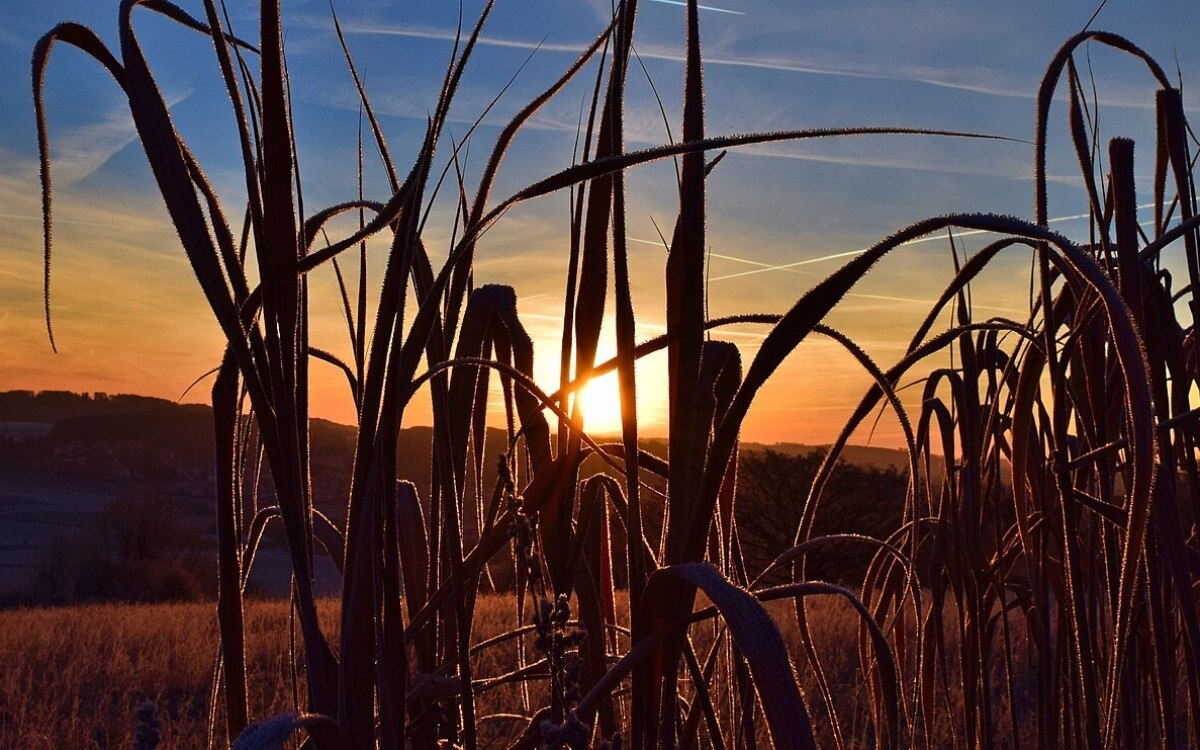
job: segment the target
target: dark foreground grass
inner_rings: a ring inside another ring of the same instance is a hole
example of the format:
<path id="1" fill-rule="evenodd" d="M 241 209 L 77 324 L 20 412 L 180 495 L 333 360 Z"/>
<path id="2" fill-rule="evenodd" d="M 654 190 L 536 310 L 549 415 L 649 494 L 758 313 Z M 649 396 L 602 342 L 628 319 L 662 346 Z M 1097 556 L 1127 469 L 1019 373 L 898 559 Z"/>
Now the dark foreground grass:
<path id="1" fill-rule="evenodd" d="M 258 29 L 230 29 L 218 0 L 205 0 L 200 20 L 161 0 L 123 1 L 117 55 L 85 28 L 67 22 L 48 33 L 34 51 L 34 88 L 45 195 L 48 325 L 51 169 L 40 82 L 53 44 L 74 44 L 95 58 L 122 89 L 168 212 L 228 346 L 212 387 L 218 472 L 214 497 L 219 545 L 220 747 L 273 708 L 257 704 L 262 678 L 251 662 L 254 608 L 243 602 L 242 588 L 266 523 L 282 525 L 295 575 L 292 601 L 298 647 L 282 651 L 313 748 L 484 747 L 498 722 L 512 722 L 511 747 L 739 747 L 756 735 L 778 746 L 985 747 L 1000 745 L 1087 748 L 1194 745 L 1200 737 L 1200 618 L 1197 611 L 1197 342 L 1200 276 L 1191 137 L 1176 84 L 1136 44 L 1107 32 L 1082 32 L 1054 54 L 1036 98 L 1032 215 L 1021 219 L 980 212 L 919 220 L 853 258 L 784 311 L 710 321 L 705 312 L 706 197 L 719 149 L 779 140 L 902 134 L 917 137 L 991 137 L 893 126 L 714 136 L 706 130 L 698 5 L 688 1 L 681 142 L 636 152 L 623 149 L 624 91 L 638 7 L 626 1 L 578 61 L 502 130 L 481 173 L 468 181 L 445 123 L 492 4 L 458 40 L 420 147 L 402 157 L 389 150 L 361 86 L 362 104 L 392 192 L 315 211 L 304 205 L 294 146 L 279 0 L 263 0 Z M 777 551 L 793 583 L 764 588 L 743 569 L 735 512 L 739 430 L 757 395 L 782 361 L 812 336 L 830 337 L 846 348 L 875 380 L 814 481 L 791 548 Z M 904 522 L 886 539 L 857 539 L 877 553 L 860 586 L 844 587 L 807 579 L 804 562 L 829 542 L 811 534 L 828 476 L 848 436 L 882 404 L 895 410 L 911 455 Z M 135 16 L 148 9 L 210 37 L 238 126 L 248 202 L 227 212 L 177 131 L 138 43 Z M 532 382 L 534 352 L 511 289 L 476 285 L 474 258 L 487 252 L 485 232 L 517 203 L 567 191 L 575 208 L 566 231 L 562 347 L 560 391 L 548 395 Z M 880 258 L 904 253 L 907 241 L 958 229 L 988 232 L 995 241 L 966 259 L 953 243 L 953 279 L 899 360 L 877 365 L 849 338 L 823 323 Z M 664 267 L 667 334 L 636 342 L 625 233 L 625 172 L 646 162 L 679 156 L 679 206 Z M 309 478 L 309 363 L 318 360 L 341 368 L 359 412 L 358 439 L 344 525 L 314 511 Z M 1072 56 L 1085 46 L 1118 51 L 1151 73 L 1158 124 L 1156 142 L 1137 145 L 1151 188 L 1138 195 L 1132 141 L 1102 142 Z M 574 165 L 546 165 L 548 177 L 499 200 L 491 190 L 509 143 L 537 109 L 577 76 L 594 76 L 595 91 Z M 1089 243 L 1077 243 L 1047 229 L 1046 144 L 1055 92 L 1065 104 L 1060 132 L 1074 145 L 1093 220 Z M 339 270 L 353 262 L 376 289 L 341 287 L 351 355 L 344 360 L 309 346 L 309 276 Z M 1036 279 L 1022 319 L 981 318 L 970 304 L 969 287 L 999 253 L 1029 256 Z M 486 563 L 501 554 L 516 560 L 515 628 L 529 627 L 534 641 L 513 657 L 507 640 L 472 649 L 485 627 L 480 587 Z M 635 360 L 659 349 L 667 353 L 668 461 L 639 453 Z M 416 394 L 432 403 L 431 492 L 422 498 L 404 481 L 396 442 Z M 616 369 L 623 394 L 620 443 L 597 445 L 573 392 L 601 371 Z M 502 388 L 510 437 L 498 485 L 478 486 L 488 390 Z M 458 193 L 455 242 L 436 267 L 422 239 L 427 208 L 442 187 Z M 314 555 L 331 555 L 343 574 L 336 628 L 323 616 L 310 581 Z M 845 606 L 856 631 L 835 648 L 819 638 L 805 603 L 825 598 Z M 504 654 L 507 670 L 540 686 L 490 704 L 492 652 Z M 769 332 L 749 361 L 719 331 L 730 322 L 768 324 Z M 641 511 L 651 477 L 665 487 L 667 518 L 662 536 L 646 534 Z M 269 471 L 280 504 L 260 506 L 247 466 Z M 595 357 L 611 296 L 617 356 L 606 364 Z M 794 603 L 798 626 L 789 644 L 768 601 Z M 629 621 L 622 624 L 613 583 L 618 572 L 628 581 Z M 332 219 L 360 214 L 358 228 L 326 242 Z M 921 405 L 905 410 L 896 388 L 922 382 Z M 932 454 L 946 456 L 947 481 L 927 481 Z M 580 471 L 589 455 L 602 455 L 614 476 Z M 839 668 L 850 643 L 858 655 L 853 676 Z M 1182 254 L 1186 277 L 1174 278 L 1162 267 Z M 1138 205 L 1153 202 L 1153 222 L 1138 224 Z M 713 607 L 694 608 L 699 591 Z"/>

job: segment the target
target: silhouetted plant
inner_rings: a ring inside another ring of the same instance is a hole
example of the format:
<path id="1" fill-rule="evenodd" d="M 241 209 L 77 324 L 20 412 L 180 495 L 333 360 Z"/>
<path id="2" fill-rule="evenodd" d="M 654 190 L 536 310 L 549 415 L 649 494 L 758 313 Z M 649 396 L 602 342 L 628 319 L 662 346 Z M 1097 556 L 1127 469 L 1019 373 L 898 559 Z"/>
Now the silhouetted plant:
<path id="1" fill-rule="evenodd" d="M 687 0 L 681 141 L 637 152 L 624 149 L 625 78 L 632 55 L 636 2 L 619 2 L 610 24 L 560 78 L 501 129 L 472 196 L 445 123 L 492 3 L 457 41 L 422 141 L 403 170 L 389 148 L 347 50 L 346 58 L 391 188 L 384 200 L 350 199 L 329 209 L 303 214 L 278 0 L 263 0 L 256 44 L 237 40 L 217 0 L 205 0 L 203 22 L 162 0 L 121 3 L 119 58 L 86 28 L 66 22 L 45 35 L 34 51 L 34 95 L 43 178 L 48 328 L 51 164 L 41 82 L 53 44 L 71 43 L 97 59 L 122 89 L 165 205 L 228 346 L 212 390 L 216 438 L 221 693 L 228 745 L 249 724 L 242 593 L 264 527 L 278 518 L 285 532 L 295 581 L 297 704 L 330 719 L 307 727 L 313 748 L 481 747 L 473 626 L 474 606 L 486 563 L 509 547 L 514 527 L 537 552 L 550 654 L 568 600 L 590 637 L 580 644 L 579 702 L 564 666 L 539 672 L 520 651 L 511 680 L 558 683 L 517 706 L 524 727 L 512 747 L 619 737 L 633 748 L 770 743 L 778 747 L 851 746 L 1014 745 L 1031 712 L 1043 747 L 1195 743 L 1200 725 L 1200 622 L 1194 598 L 1196 543 L 1193 506 L 1198 494 L 1194 397 L 1200 267 L 1189 135 L 1180 92 L 1144 51 L 1117 35 L 1091 31 L 1075 36 L 1053 57 L 1037 97 L 1032 218 L 966 213 L 917 221 L 855 256 L 780 314 L 709 319 L 706 310 L 706 196 L 718 150 L 773 141 L 880 134 L 971 136 L 950 131 L 857 127 L 713 137 L 706 130 L 698 3 Z M 876 380 L 818 468 L 788 549 L 780 549 L 772 568 L 792 571 L 790 583 L 763 588 L 746 573 L 735 513 L 739 439 L 745 416 L 778 366 L 813 334 L 834 339 Z M 910 457 L 902 521 L 889 538 L 864 540 L 876 550 L 859 588 L 811 580 L 805 566 L 827 541 L 814 533 L 837 460 L 852 432 L 885 400 L 896 411 Z M 131 20 L 137 8 L 152 10 L 210 37 L 236 119 L 247 197 L 240 233 L 172 122 Z M 473 285 L 484 233 L 515 204 L 566 190 L 573 192 L 558 392 L 547 395 L 532 382 L 534 351 L 510 288 Z M 884 369 L 825 321 L 872 266 L 913 240 L 958 229 L 1000 237 L 965 261 L 956 254 L 953 279 L 900 359 Z M 1158 84 L 1152 226 L 1138 225 L 1131 141 L 1111 143 L 1108 175 L 1098 174 L 1095 130 L 1071 56 L 1084 43 L 1115 48 L 1145 63 Z M 679 204 L 665 265 L 666 335 L 637 343 L 626 244 L 625 171 L 677 155 Z M 600 57 L 579 161 L 498 201 L 491 192 L 510 141 L 532 115 Z M 314 509 L 310 483 L 309 360 L 331 363 L 344 374 L 359 417 L 353 479 L 340 526 Z M 803 602 L 809 596 L 837 597 L 857 612 L 866 719 L 850 726 L 811 637 Z M 1084 246 L 1048 229 L 1046 151 L 1050 104 L 1065 75 L 1069 104 L 1067 126 L 1087 192 L 1094 240 Z M 1031 253 L 1037 280 L 1025 320 L 976 319 L 966 289 L 1000 251 Z M 518 505 L 499 502 L 505 491 L 465 493 L 468 477 L 477 476 L 491 377 L 503 390 Z M 669 460 L 640 452 L 635 361 L 665 348 L 668 363 Z M 339 276 L 352 356 L 345 360 L 309 346 L 309 276 L 330 270 Z M 424 387 L 431 398 L 433 427 L 429 497 L 402 481 L 398 438 L 410 401 Z M 616 369 L 622 395 L 620 446 L 593 442 L 575 394 L 591 377 Z M 440 189 L 441 164 L 457 189 L 455 241 L 438 268 L 421 239 L 428 206 Z M 328 552 L 342 573 L 340 636 L 336 648 L 317 619 L 312 580 L 314 556 Z M 643 478 L 651 474 L 666 483 L 666 523 L 659 539 L 645 534 Z M 262 507 L 245 480 L 253 432 L 279 503 Z M 365 240 L 387 244 L 383 270 L 347 288 L 337 262 L 368 264 Z M 752 359 L 718 336 L 731 322 L 771 326 Z M 786 644 L 762 601 L 794 600 L 801 643 Z M 1156 263 L 1182 241 L 1189 281 L 1176 293 Z M 1031 649 L 1036 701 L 1016 701 L 1016 649 Z M 625 558 L 630 621 L 617 621 L 612 558 Z M 362 212 L 359 229 L 323 246 L 316 243 L 332 218 Z M 610 290 L 617 350 L 612 362 L 596 361 Z M 920 407 L 909 415 L 896 390 L 916 369 L 925 380 Z M 602 456 L 624 479 L 580 474 L 589 455 Z M 817 693 L 802 698 L 792 659 L 818 679 Z M 929 482 L 934 452 L 946 456 L 946 481 Z M 513 640 L 527 634 L 519 584 Z M 483 520 L 477 539 L 464 535 L 464 516 Z M 951 302 L 956 316 L 946 331 L 933 328 Z M 926 363 L 948 351 L 956 353 L 953 368 Z M 615 524 L 626 530 L 625 549 L 611 547 Z M 807 707 L 817 701 L 824 721 L 814 728 Z M 1186 476 L 1191 497 L 1174 492 L 1178 475 Z M 1028 642 L 1013 643 L 1015 619 Z M 1008 700 L 994 700 L 997 678 Z"/>

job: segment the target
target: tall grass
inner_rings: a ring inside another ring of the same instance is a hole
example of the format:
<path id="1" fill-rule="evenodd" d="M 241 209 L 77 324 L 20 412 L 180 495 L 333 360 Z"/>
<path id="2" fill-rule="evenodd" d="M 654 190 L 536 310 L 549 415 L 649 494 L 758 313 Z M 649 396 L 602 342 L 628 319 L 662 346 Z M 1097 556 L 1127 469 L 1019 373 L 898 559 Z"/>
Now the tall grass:
<path id="1" fill-rule="evenodd" d="M 153 700 L 162 723 L 161 747 L 173 750 L 206 749 L 213 658 L 219 643 L 219 631 L 209 603 L 180 603 L 167 605 L 121 604 L 85 605 L 47 609 L 11 609 L 0 612 L 0 655 L 6 668 L 0 674 L 0 747 L 39 750 L 67 748 L 131 748 L 136 724 L 133 713 L 146 698 Z M 479 706 L 480 744 L 499 746 L 523 728 L 519 708 L 524 690 L 534 702 L 548 695 L 540 669 L 514 670 L 519 647 L 534 650 L 533 630 L 511 638 L 513 607 L 510 594 L 481 594 L 474 608 L 472 642 Z M 263 718 L 294 710 L 288 601 L 248 599 L 245 604 L 248 698 L 251 715 Z M 854 679 L 859 668 L 854 637 L 857 625 L 845 616 L 848 608 L 833 601 L 815 602 L 810 613 L 813 635 L 826 657 L 827 665 L 849 688 L 839 695 L 839 708 L 851 724 L 866 722 L 865 688 Z M 338 633 L 338 601 L 322 597 L 317 600 L 320 621 L 331 637 Z M 770 602 L 769 609 L 778 616 L 785 640 L 797 640 L 795 620 L 786 616 L 786 601 Z M 628 623 L 627 600 L 618 593 L 617 618 Z M 814 720 L 819 740 L 830 736 L 822 722 Z M 803 687 L 816 690 L 812 675 L 801 675 Z M 701 645 L 710 642 L 711 631 L 696 634 Z M 223 732 L 223 718 L 218 710 L 216 725 Z"/>
<path id="2" fill-rule="evenodd" d="M 265 524 L 282 524 L 293 564 L 297 709 L 329 718 L 306 728 L 313 748 L 475 747 L 494 715 L 480 715 L 478 661 L 506 640 L 471 649 L 487 561 L 507 553 L 518 562 L 512 635 L 533 630 L 532 648 L 518 650 L 511 680 L 546 683 L 516 695 L 503 720 L 521 722 L 510 747 L 616 745 L 642 747 L 815 746 L 820 735 L 839 747 L 1176 746 L 1200 742 L 1200 624 L 1194 599 L 1196 560 L 1196 319 L 1200 277 L 1190 139 L 1179 92 L 1152 58 L 1121 36 L 1091 31 L 1074 37 L 1053 57 L 1037 96 L 1033 217 L 962 214 L 919 220 L 855 257 L 780 314 L 708 320 L 705 302 L 706 185 L 718 150 L 771 141 L 880 134 L 951 137 L 982 135 L 883 127 L 712 136 L 706 131 L 698 5 L 687 2 L 682 142 L 639 151 L 623 148 L 624 90 L 635 27 L 636 2 L 620 2 L 610 25 L 562 76 L 504 127 L 470 196 L 446 117 L 492 5 L 458 38 L 422 142 L 404 171 L 388 146 L 347 52 L 346 56 L 393 192 L 381 202 L 359 198 L 307 215 L 300 190 L 278 0 L 263 0 L 256 44 L 237 40 L 217 0 L 205 0 L 202 21 L 163 0 L 121 2 L 119 57 L 81 25 L 62 23 L 38 42 L 33 68 L 44 191 L 49 326 L 50 161 L 41 82 L 54 43 L 72 43 L 99 61 L 122 88 L 168 212 L 228 345 L 211 394 L 217 427 L 221 711 L 230 743 L 251 721 L 242 592 Z M 739 432 L 756 396 L 784 359 L 812 334 L 833 337 L 876 381 L 849 419 L 814 483 L 792 549 L 778 551 L 795 582 L 765 589 L 745 576 L 735 519 Z M 828 476 L 853 430 L 885 400 L 896 411 L 910 452 L 910 484 L 903 523 L 889 539 L 861 539 L 878 551 L 860 587 L 806 580 L 804 560 L 823 551 L 811 532 Z M 547 395 L 532 380 L 534 351 L 511 289 L 472 284 L 482 234 L 515 204 L 568 189 L 573 197 L 559 391 Z M 237 124 L 248 199 L 239 233 L 174 126 L 132 24 L 139 5 L 210 37 Z M 957 229 L 990 231 L 998 239 L 963 262 L 900 360 L 885 369 L 824 321 L 876 262 L 916 238 Z M 1112 141 L 1106 174 L 1073 52 L 1084 43 L 1114 47 L 1148 67 L 1158 84 L 1152 227 L 1138 225 L 1131 141 Z M 626 247 L 625 171 L 679 155 L 679 207 L 665 267 L 666 335 L 637 342 Z M 345 523 L 338 527 L 314 509 L 309 483 L 309 362 L 317 357 L 342 368 L 358 409 L 358 442 Z M 539 108 L 592 65 L 599 68 L 579 161 L 499 201 L 491 191 L 511 140 Z M 309 346 L 309 276 L 357 253 L 365 281 L 367 238 L 389 243 L 375 293 L 341 286 L 353 356 L 347 362 Z M 1048 229 L 1045 157 L 1051 100 L 1066 86 L 1067 128 L 1090 199 L 1092 241 L 1081 245 Z M 833 671 L 810 634 L 804 602 L 811 597 L 839 597 L 856 613 L 866 718 L 838 714 L 847 676 Z M 967 291 L 998 254 L 1025 251 L 1035 264 L 1036 281 L 1026 319 L 976 318 Z M 670 456 L 665 462 L 639 451 L 636 360 L 663 348 L 667 351 Z M 434 430 L 430 497 L 403 482 L 397 442 L 411 399 L 428 387 Z M 616 369 L 622 394 L 621 444 L 601 445 L 590 438 L 575 393 L 593 376 Z M 439 164 L 455 171 L 460 206 L 455 244 L 439 269 L 422 242 L 427 207 L 442 185 Z M 497 487 L 479 488 L 487 392 L 494 377 L 503 390 L 511 440 Z M 338 637 L 319 619 L 310 575 L 320 554 L 331 554 L 342 575 Z M 648 538 L 643 525 L 647 479 L 666 481 L 667 519 L 661 539 Z M 762 347 L 749 362 L 719 332 L 729 322 L 769 323 Z M 262 459 L 270 470 L 279 505 L 260 508 L 244 467 Z M 763 603 L 790 599 L 799 625 L 793 653 Z M 614 294 L 616 358 L 596 361 L 609 293 Z M 358 212 L 361 229 L 322 247 L 315 242 L 333 218 Z M 914 372 L 926 375 L 920 411 L 906 412 L 895 389 Z M 1160 261 L 1183 245 L 1189 276 L 1175 286 Z M 629 623 L 618 622 L 614 570 L 628 574 Z M 947 478 L 935 487 L 927 469 L 933 453 L 946 456 Z M 613 476 L 580 472 L 590 455 L 602 456 Z M 935 323 L 952 304 L 955 324 L 935 333 Z M 953 367 L 926 365 L 952 350 Z M 818 686 L 802 695 L 796 670 Z M 619 525 L 628 545 L 611 544 Z"/>

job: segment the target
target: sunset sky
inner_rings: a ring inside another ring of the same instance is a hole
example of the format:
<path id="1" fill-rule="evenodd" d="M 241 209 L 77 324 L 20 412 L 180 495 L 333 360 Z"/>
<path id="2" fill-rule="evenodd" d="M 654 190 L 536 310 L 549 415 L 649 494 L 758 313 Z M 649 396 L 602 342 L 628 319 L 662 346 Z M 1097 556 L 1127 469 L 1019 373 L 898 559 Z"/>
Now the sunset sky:
<path id="1" fill-rule="evenodd" d="M 163 209 L 119 91 L 99 66 L 70 47 L 56 47 L 47 80 L 56 208 L 53 308 L 59 353 L 52 354 L 43 322 L 41 231 L 29 60 L 36 39 L 60 20 L 81 20 L 115 46 L 118 0 L 7 0 L 0 37 L 0 387 L 141 393 L 173 399 L 219 360 L 222 341 Z M 1093 2 L 795 2 L 791 0 L 710 0 L 701 15 L 710 134 L 868 124 L 950 129 L 1032 139 L 1035 92 L 1046 63 L 1064 39 L 1083 28 L 1096 8 Z M 1026 143 L 909 137 L 872 137 L 744 148 L 730 153 L 709 179 L 710 315 L 782 311 L 854 252 L 919 219 L 962 210 L 1032 216 L 1032 147 Z M 558 76 L 607 23 L 610 0 L 499 0 L 452 111 L 451 135 L 459 138 L 519 69 L 516 80 L 476 131 L 465 164 L 471 186 L 507 118 Z M 411 162 L 451 51 L 458 3 L 432 0 L 336 0 L 348 40 L 402 173 Z M 327 0 L 284 0 L 286 37 L 306 213 L 356 194 L 357 98 L 334 35 Z M 560 193 L 511 210 L 480 244 L 475 282 L 511 284 L 538 350 L 538 380 L 554 388 L 567 256 L 567 199 Z M 221 193 L 227 216 L 240 218 L 244 187 L 233 127 L 209 40 L 141 10 L 134 20 L 180 131 Z M 850 358 L 829 342 L 813 339 L 785 364 L 751 411 L 743 436 L 758 441 L 820 442 L 830 440 L 869 382 Z M 854 336 L 882 366 L 891 365 L 951 274 L 948 242 L 942 237 L 903 248 L 855 289 L 828 321 Z M 630 70 L 627 147 L 646 148 L 669 140 L 649 79 L 662 98 L 673 135 L 678 136 L 685 10 L 680 2 L 642 0 L 634 44 L 644 66 Z M 664 252 L 655 224 L 669 236 L 676 209 L 675 170 L 668 160 L 630 173 L 630 253 L 640 339 L 662 333 Z M 1200 78 L 1200 4 L 1178 0 L 1111 0 L 1092 26 L 1124 34 L 1182 76 L 1189 116 L 1199 115 L 1188 93 Z M 1142 66 L 1105 48 L 1091 49 L 1104 139 L 1123 134 L 1137 139 L 1139 195 L 1148 195 L 1152 170 L 1153 82 Z M 587 73 L 551 102 L 519 136 L 500 171 L 494 201 L 570 164 L 580 108 L 595 73 Z M 1052 110 L 1050 215 L 1068 236 L 1086 237 L 1086 203 L 1066 134 L 1066 106 Z M 977 314 L 1022 317 L 1027 307 L 1029 256 L 1018 251 L 992 266 L 973 292 Z M 331 268 L 312 280 L 314 342 L 340 353 L 349 349 Z M 341 377 L 319 362 L 313 366 L 315 415 L 352 423 L 352 403 Z M 650 360 L 639 370 L 647 432 L 654 434 L 666 399 L 663 361 Z M 453 204 L 439 200 L 424 234 L 436 265 L 444 256 L 453 230 Z M 230 2 L 236 32 L 254 39 L 254 3 Z M 745 326 L 724 332 L 751 359 L 764 329 Z M 368 195 L 387 198 L 382 171 L 368 153 Z M 895 446 L 899 433 L 891 419 L 881 421 L 874 443 Z M 200 0 L 179 0 L 183 8 L 202 15 Z M 976 250 L 988 237 L 968 236 L 963 247 Z M 207 400 L 207 381 L 186 400 Z M 467 0 L 465 14 L 471 20 L 481 3 Z"/>

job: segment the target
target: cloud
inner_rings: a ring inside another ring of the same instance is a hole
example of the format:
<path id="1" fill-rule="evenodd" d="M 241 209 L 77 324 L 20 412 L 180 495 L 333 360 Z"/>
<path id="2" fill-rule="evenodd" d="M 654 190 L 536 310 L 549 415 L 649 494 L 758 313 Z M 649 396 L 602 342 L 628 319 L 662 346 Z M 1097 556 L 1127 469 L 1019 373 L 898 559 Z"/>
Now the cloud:
<path id="1" fill-rule="evenodd" d="M 71 218 L 62 218 L 54 215 L 54 225 L 68 224 L 119 230 L 124 230 L 129 228 L 128 222 L 116 223 L 111 221 Z M 43 220 L 41 215 L 0 212 L 0 218 L 35 223 L 40 226 Z M 162 227 L 164 232 L 174 232 L 168 227 Z"/>
<path id="2" fill-rule="evenodd" d="M 422 25 L 403 26 L 387 25 L 368 21 L 340 19 L 341 27 L 345 35 L 380 36 L 390 36 L 435 41 L 453 42 L 461 38 L 454 30 Z M 477 39 L 478 46 L 516 49 L 530 51 L 538 50 L 548 52 L 579 54 L 586 49 L 587 43 L 535 41 L 501 37 L 484 34 Z M 291 26 L 334 33 L 332 25 L 329 21 L 309 16 L 301 16 L 291 20 Z"/>
<path id="3" fill-rule="evenodd" d="M 914 304 L 929 307 L 935 304 L 936 300 L 884 295 L 851 292 L 846 294 L 847 297 L 889 302 L 894 302 L 906 304 Z M 1022 315 L 1028 313 L 1027 309 L 972 303 L 971 308 L 1018 314 Z"/>
<path id="4" fill-rule="evenodd" d="M 878 153 L 849 153 L 843 139 L 820 139 L 820 143 L 799 140 L 780 144 L 758 144 L 737 147 L 734 152 L 745 156 L 871 168 L 883 168 L 944 174 L 987 175 L 1008 179 L 1028 179 L 1018 163 L 1012 159 L 981 161 L 966 164 L 960 159 L 948 157 L 939 158 L 923 151 L 910 155 L 891 147 L 885 156 Z M 376 84 L 371 91 L 372 106 L 377 115 L 425 122 L 436 94 L 433 90 L 414 94 L 415 85 L 389 86 Z M 643 102 L 641 107 L 634 103 L 627 103 L 624 137 L 630 148 L 652 147 L 665 144 L 669 140 L 662 124 L 661 114 L 655 104 Z M 579 125 L 578 111 L 567 105 L 558 107 L 550 103 L 523 124 L 523 132 L 536 131 L 574 135 Z M 354 89 L 324 86 L 298 91 L 298 100 L 343 111 L 358 112 L 360 99 Z M 475 125 L 474 113 L 483 112 L 493 100 L 494 91 L 463 85 L 448 122 L 457 125 Z M 515 114 L 522 102 L 511 95 L 499 101 L 480 125 L 484 131 L 498 128 Z"/>
<path id="5" fill-rule="evenodd" d="M 946 71 L 922 67 L 870 66 L 840 66 L 821 63 L 812 59 L 778 56 L 737 56 L 706 53 L 704 60 L 706 66 L 728 66 L 814 75 L 904 81 L 995 96 L 1032 99 L 1035 95 L 1028 91 L 980 80 L 964 80 L 946 76 Z M 428 26 L 395 26 L 357 20 L 344 20 L 341 26 L 347 35 L 393 36 L 426 40 L 453 42 L 457 36 L 453 30 Z M 476 42 L 481 46 L 560 53 L 580 54 L 586 47 L 586 43 L 539 41 L 483 34 Z M 638 45 L 638 52 L 642 58 L 684 63 L 684 51 L 657 45 Z M 293 21 L 292 25 L 305 28 L 327 30 L 330 24 L 311 17 L 301 17 Z"/>
<path id="6" fill-rule="evenodd" d="M 21 50 L 24 53 L 31 45 L 30 41 L 18 35 L 7 29 L 0 29 L 0 44 Z"/>
<path id="7" fill-rule="evenodd" d="M 127 105 L 123 102 L 110 107 L 101 120 L 84 125 L 64 128 L 51 127 L 50 138 L 53 180 L 56 188 L 68 187 L 88 177 L 102 167 L 114 156 L 137 139 L 137 132 Z M 194 90 L 189 90 L 167 98 L 167 105 L 169 109 L 189 98 Z"/>
<path id="8" fill-rule="evenodd" d="M 815 149 L 837 147 L 828 145 L 836 142 L 830 139 L 798 140 L 777 144 L 758 144 L 738 147 L 736 153 L 751 156 L 881 169 L 895 169 L 946 174 L 999 177 L 1003 179 L 1022 180 L 1031 179 L 1024 164 L 1026 154 L 1022 153 L 1020 163 L 1011 158 L 995 159 L 973 163 L 966 163 L 951 156 L 932 158 L 927 153 L 919 151 L 907 158 L 896 156 L 897 151 L 894 147 L 888 151 L 888 157 L 875 154 L 823 153 Z M 1025 144 L 1009 142 L 1003 145 L 1019 147 Z M 991 141 L 994 146 L 1001 142 Z"/>
<path id="9" fill-rule="evenodd" d="M 83 228 L 113 230 L 112 235 L 153 234 L 159 244 L 164 237 L 177 237 L 173 227 L 168 221 L 157 192 L 133 195 L 122 195 L 117 201 L 109 191 L 60 184 L 56 161 L 53 222 L 56 227 L 77 226 Z M 23 248 L 37 255 L 40 263 L 42 218 L 37 166 L 36 161 L 0 147 L 0 218 L 4 219 L 5 231 L 0 244 L 0 259 L 5 259 L 5 254 Z"/>
<path id="10" fill-rule="evenodd" d="M 732 67 L 820 76 L 903 82 L 994 97 L 1033 100 L 1037 91 L 1024 80 L 1019 81 L 1000 71 L 988 67 L 913 65 L 894 62 L 831 62 L 817 57 L 777 54 L 743 55 L 720 51 L 723 45 L 710 43 L 705 50 L 704 63 L 707 67 Z M 393 36 L 436 41 L 453 42 L 457 36 L 453 30 L 431 26 L 411 25 L 391 25 L 351 18 L 342 22 L 343 30 L 349 35 Z M 477 42 L 482 46 L 553 53 L 578 54 L 586 48 L 586 42 L 532 40 L 515 37 L 483 34 Z M 686 59 L 682 45 L 636 44 L 638 54 L 643 58 L 682 64 Z M 1150 109 L 1155 105 L 1145 96 L 1107 95 L 1100 98 L 1099 105 L 1130 109 Z M 292 26 L 328 31 L 332 28 L 328 21 L 311 16 L 301 16 L 291 22 Z M 739 12 L 711 6 L 701 6 L 708 10 L 743 15 Z M 683 5 L 677 0 L 651 0 L 655 2 Z"/>
<path id="11" fill-rule="evenodd" d="M 975 83 L 939 79 L 927 70 L 893 70 L 831 66 L 795 58 L 714 56 L 706 53 L 704 60 L 705 65 L 732 66 L 820 75 L 895 80 L 907 80 L 945 87 L 972 90 L 996 95 L 1032 98 L 1031 94 Z M 342 29 L 348 35 L 392 36 L 437 41 L 453 42 L 456 38 L 454 30 L 416 25 L 396 26 L 358 20 L 342 20 Z M 482 34 L 476 44 L 483 46 L 546 52 L 580 54 L 586 47 L 586 43 L 541 41 Z M 638 53 L 644 58 L 682 63 L 686 60 L 682 49 L 676 50 L 657 45 L 638 45 Z M 292 21 L 292 25 L 310 29 L 331 30 L 328 22 L 311 17 L 300 17 Z"/>

